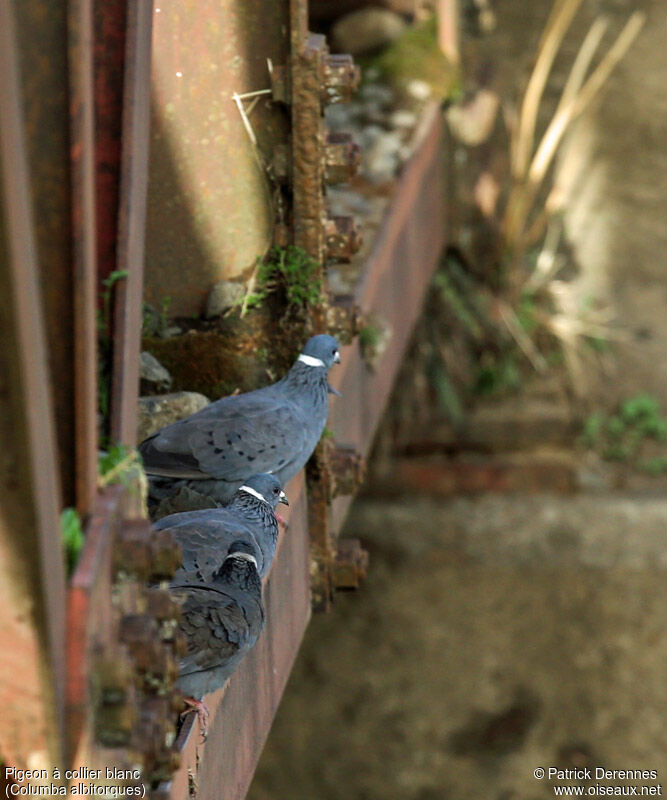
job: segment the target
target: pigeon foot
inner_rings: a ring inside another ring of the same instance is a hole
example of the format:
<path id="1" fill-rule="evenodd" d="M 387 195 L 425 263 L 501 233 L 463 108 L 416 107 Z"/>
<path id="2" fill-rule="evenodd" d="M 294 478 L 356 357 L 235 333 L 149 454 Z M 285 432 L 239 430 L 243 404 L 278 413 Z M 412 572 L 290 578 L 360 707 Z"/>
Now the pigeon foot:
<path id="1" fill-rule="evenodd" d="M 180 718 L 182 719 L 190 713 L 196 712 L 198 720 L 200 725 L 203 743 L 207 740 L 208 728 L 208 724 L 210 713 L 207 707 L 203 702 L 192 697 L 187 697 L 184 701 L 188 708 L 180 714 Z"/>
<path id="2" fill-rule="evenodd" d="M 282 526 L 284 530 L 287 530 L 289 526 L 288 522 L 276 511 L 274 511 L 275 516 L 278 523 Z"/>

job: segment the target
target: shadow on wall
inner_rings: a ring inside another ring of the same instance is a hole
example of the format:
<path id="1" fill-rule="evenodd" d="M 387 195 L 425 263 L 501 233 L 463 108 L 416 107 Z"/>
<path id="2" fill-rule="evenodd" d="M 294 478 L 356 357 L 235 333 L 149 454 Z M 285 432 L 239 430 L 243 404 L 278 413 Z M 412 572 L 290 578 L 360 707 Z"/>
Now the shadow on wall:
<path id="1" fill-rule="evenodd" d="M 154 19 L 152 83 L 152 130 L 147 212 L 146 301 L 159 308 L 164 297 L 171 298 L 169 313 L 174 316 L 191 316 L 201 314 L 208 291 L 217 280 L 245 278 L 271 242 L 273 231 L 272 191 L 259 157 L 270 162 L 275 145 L 286 141 L 289 124 L 289 109 L 271 101 L 271 94 L 263 94 L 243 101 L 258 141 L 257 149 L 252 144 L 233 95 L 268 90 L 270 85 L 267 58 L 277 65 L 287 62 L 288 4 L 253 0 L 220 3 L 216 0 L 183 0 L 177 4 L 162 4 Z"/>

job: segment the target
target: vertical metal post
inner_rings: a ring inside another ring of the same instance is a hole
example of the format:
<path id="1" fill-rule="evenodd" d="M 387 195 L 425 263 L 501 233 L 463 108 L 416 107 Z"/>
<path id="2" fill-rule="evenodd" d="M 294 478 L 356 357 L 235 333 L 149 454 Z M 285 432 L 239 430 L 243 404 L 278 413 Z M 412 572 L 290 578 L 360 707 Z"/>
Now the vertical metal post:
<path id="1" fill-rule="evenodd" d="M 0 577 L 0 600 L 3 610 L 0 621 L 0 700 L 3 710 L 0 745 L 5 762 L 19 766 L 48 766 L 62 763 L 64 671 L 64 574 L 58 522 L 59 479 L 45 342 L 29 172 L 24 143 L 26 133 L 22 111 L 16 28 L 10 0 L 0 0 L 0 296 L 4 299 L 0 305 Z"/>
<path id="2" fill-rule="evenodd" d="M 116 301 L 111 419 L 111 435 L 114 440 L 132 446 L 136 445 L 137 404 L 139 377 L 139 359 L 145 240 L 150 114 L 150 83 L 153 0 L 130 0 L 127 4 L 127 20 L 125 58 L 119 216 L 118 220 L 117 269 L 127 271 L 128 277 L 119 285 Z"/>
<path id="3" fill-rule="evenodd" d="M 97 346 L 96 313 L 97 275 L 95 183 L 94 99 L 93 90 L 93 29 L 92 6 L 90 0 L 70 0 L 68 29 L 69 41 L 70 106 L 72 182 L 73 295 L 74 313 L 75 464 L 75 484 L 77 507 L 83 515 L 92 509 L 97 487 Z"/>

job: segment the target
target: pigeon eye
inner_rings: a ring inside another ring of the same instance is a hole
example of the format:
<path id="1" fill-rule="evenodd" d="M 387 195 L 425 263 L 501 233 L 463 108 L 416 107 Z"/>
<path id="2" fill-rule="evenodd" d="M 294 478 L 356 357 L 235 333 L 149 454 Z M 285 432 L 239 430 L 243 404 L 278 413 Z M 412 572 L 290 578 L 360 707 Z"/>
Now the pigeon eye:
<path id="1" fill-rule="evenodd" d="M 331 352 L 332 355 L 335 355 L 336 353 L 336 349 L 333 349 Z"/>

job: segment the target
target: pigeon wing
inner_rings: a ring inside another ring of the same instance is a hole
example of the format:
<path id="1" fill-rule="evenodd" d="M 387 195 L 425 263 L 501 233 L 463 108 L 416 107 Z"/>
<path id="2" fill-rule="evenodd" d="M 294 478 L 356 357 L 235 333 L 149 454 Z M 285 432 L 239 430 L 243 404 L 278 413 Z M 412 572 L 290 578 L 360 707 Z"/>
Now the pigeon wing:
<path id="1" fill-rule="evenodd" d="M 223 666 L 251 647 L 254 637 L 243 610 L 232 596 L 213 591 L 204 587 L 193 587 L 188 589 L 187 597 L 182 607 L 181 630 L 185 635 L 187 643 L 187 652 L 180 662 L 179 671 L 181 676 Z"/>
<path id="2" fill-rule="evenodd" d="M 284 398 L 268 395 L 250 398 L 238 408 L 228 406 L 214 419 L 192 420 L 188 432 L 188 441 L 191 453 L 195 458 L 201 471 L 213 478 L 230 481 L 243 481 L 248 475 L 263 472 L 277 472 L 300 456 L 307 446 L 308 436 L 308 423 L 301 409 Z"/>

